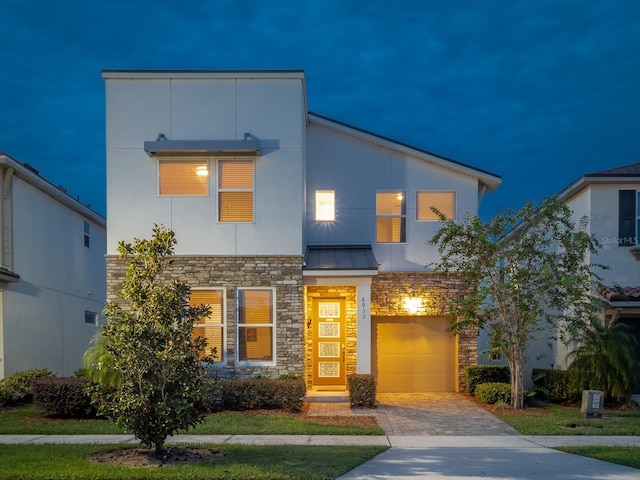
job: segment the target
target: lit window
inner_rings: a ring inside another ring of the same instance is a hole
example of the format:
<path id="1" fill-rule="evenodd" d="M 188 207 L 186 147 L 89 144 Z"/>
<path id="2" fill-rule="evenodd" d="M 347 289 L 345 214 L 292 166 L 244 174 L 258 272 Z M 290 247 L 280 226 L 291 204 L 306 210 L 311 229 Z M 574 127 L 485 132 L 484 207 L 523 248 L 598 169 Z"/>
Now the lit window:
<path id="1" fill-rule="evenodd" d="M 237 289 L 237 326 L 238 348 L 238 362 L 255 363 L 273 363 L 275 359 L 274 345 L 275 327 L 275 294 L 273 289 Z"/>
<path id="2" fill-rule="evenodd" d="M 208 192 L 209 175 L 208 164 L 207 160 L 161 160 L 159 163 L 159 194 L 162 196 L 206 196 Z"/>
<path id="3" fill-rule="evenodd" d="M 201 337 L 207 340 L 205 350 L 200 356 L 204 358 L 210 358 L 215 362 L 224 362 L 225 358 L 224 339 L 225 334 L 224 307 L 224 290 L 217 290 L 191 290 L 189 304 L 194 307 L 205 304 L 210 307 L 210 314 L 206 317 L 200 318 L 197 324 L 194 325 L 193 332 L 193 337 Z"/>
<path id="4" fill-rule="evenodd" d="M 90 246 L 90 226 L 89 222 L 85 221 L 84 220 L 84 224 L 83 229 L 84 229 L 83 238 L 83 243 L 85 247 L 89 248 Z"/>
<path id="5" fill-rule="evenodd" d="M 335 198 L 334 191 L 330 190 L 316 190 L 316 221 L 331 221 L 335 220 Z"/>
<path id="6" fill-rule="evenodd" d="M 404 191 L 395 191 L 393 192 L 378 192 L 376 195 L 376 241 L 379 243 L 401 243 L 406 242 L 406 195 Z"/>
<path id="7" fill-rule="evenodd" d="M 253 160 L 219 160 L 218 165 L 218 220 L 221 222 L 252 222 L 254 218 L 254 164 Z"/>
<path id="8" fill-rule="evenodd" d="M 96 312 L 86 311 L 84 313 L 84 321 L 86 324 L 97 325 L 98 325 L 98 315 Z"/>
<path id="9" fill-rule="evenodd" d="M 456 219 L 456 197 L 454 192 L 419 191 L 417 194 L 416 220 L 423 221 L 440 220 L 438 216 L 430 209 L 435 207 L 449 219 Z"/>

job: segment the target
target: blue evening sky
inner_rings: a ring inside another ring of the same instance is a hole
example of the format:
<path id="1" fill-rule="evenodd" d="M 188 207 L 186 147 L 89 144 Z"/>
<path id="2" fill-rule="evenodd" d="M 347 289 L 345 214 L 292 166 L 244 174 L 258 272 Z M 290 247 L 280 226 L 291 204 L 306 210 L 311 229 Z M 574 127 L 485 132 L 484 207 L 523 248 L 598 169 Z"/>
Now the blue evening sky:
<path id="1" fill-rule="evenodd" d="M 501 175 L 503 186 L 483 200 L 481 215 L 491 216 L 502 207 L 515 207 L 557 192 L 584 173 L 640 162 L 640 0 L 456 0 L 58 0 L 0 0 L 0 149 L 22 162 L 35 166 L 43 176 L 105 215 L 105 177 L 104 86 L 101 69 L 303 69 L 306 75 L 308 107 L 312 111 Z"/>

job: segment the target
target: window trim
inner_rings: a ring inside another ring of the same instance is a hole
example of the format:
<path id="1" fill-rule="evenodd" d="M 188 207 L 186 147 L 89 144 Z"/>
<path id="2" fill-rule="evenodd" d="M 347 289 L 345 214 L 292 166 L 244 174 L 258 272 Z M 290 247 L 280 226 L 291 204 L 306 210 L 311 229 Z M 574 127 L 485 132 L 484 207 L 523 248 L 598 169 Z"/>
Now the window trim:
<path id="1" fill-rule="evenodd" d="M 621 247 L 631 247 L 638 244 L 638 231 L 640 219 L 640 190 L 632 189 L 618 189 L 618 231 L 617 244 Z"/>
<path id="2" fill-rule="evenodd" d="M 227 339 L 228 326 L 227 315 L 227 293 L 225 287 L 211 287 L 204 286 L 200 287 L 191 287 L 191 292 L 200 291 L 208 292 L 213 291 L 220 292 L 222 301 L 221 306 L 221 316 L 222 322 L 220 327 L 204 324 L 194 324 L 193 328 L 199 327 L 220 328 L 222 329 L 222 347 L 223 351 L 220 360 L 212 362 L 212 364 L 218 366 L 227 365 L 228 344 Z"/>
<path id="3" fill-rule="evenodd" d="M 256 163 L 254 158 L 238 158 L 234 159 L 228 158 L 216 158 L 216 177 L 215 181 L 216 191 L 216 222 L 219 224 L 253 224 L 256 220 L 256 196 L 255 192 L 256 188 Z M 220 192 L 252 192 L 252 220 L 248 221 L 225 221 L 221 220 L 221 201 Z M 246 161 L 251 162 L 252 166 L 252 185 L 251 189 L 221 189 L 220 184 L 221 179 L 220 172 L 220 163 L 227 163 L 231 164 L 241 162 Z"/>
<path id="4" fill-rule="evenodd" d="M 449 193 L 453 195 L 453 216 L 448 219 L 457 220 L 457 190 L 447 190 L 425 189 L 421 189 L 415 191 L 415 222 L 441 222 L 440 218 L 428 219 L 420 219 L 419 216 L 420 213 L 419 208 L 419 202 L 418 198 L 421 193 L 426 194 L 432 193 L 437 194 L 442 194 Z M 433 213 L 430 209 L 428 213 Z"/>
<path id="5" fill-rule="evenodd" d="M 235 338 L 236 342 L 235 355 L 235 361 L 237 366 L 275 366 L 277 359 L 277 323 L 276 300 L 276 287 L 237 287 L 235 291 Z M 240 305 L 239 300 L 241 291 L 271 291 L 271 298 L 272 324 L 242 324 L 251 326 L 247 327 L 245 326 L 241 328 L 262 327 L 272 327 L 272 360 L 268 361 L 246 361 L 240 360 L 240 339 L 239 330 L 241 327 L 239 319 L 240 315 L 239 310 Z"/>
<path id="6" fill-rule="evenodd" d="M 211 159 L 207 156 L 195 156 L 193 157 L 167 157 L 159 158 L 156 163 L 157 173 L 156 180 L 157 196 L 160 198 L 206 198 L 210 196 L 211 188 Z M 208 172 L 206 186 L 206 194 L 196 194 L 192 193 L 188 194 L 165 194 L 161 193 L 161 178 L 160 176 L 161 172 L 160 165 L 163 163 L 189 163 L 193 164 L 198 163 L 204 163 Z"/>
<path id="7" fill-rule="evenodd" d="M 407 213 L 408 207 L 407 203 L 408 198 L 406 189 L 385 189 L 383 190 L 376 190 L 375 195 L 375 232 L 374 237 L 377 244 L 395 245 L 402 244 L 408 244 L 407 237 Z M 389 241 L 384 242 L 378 240 L 378 235 L 377 231 L 379 218 L 399 218 L 404 221 L 404 239 L 397 242 Z M 402 194 L 404 198 L 404 212 L 399 215 L 385 214 L 378 214 L 378 194 L 385 194 L 383 193 Z"/>

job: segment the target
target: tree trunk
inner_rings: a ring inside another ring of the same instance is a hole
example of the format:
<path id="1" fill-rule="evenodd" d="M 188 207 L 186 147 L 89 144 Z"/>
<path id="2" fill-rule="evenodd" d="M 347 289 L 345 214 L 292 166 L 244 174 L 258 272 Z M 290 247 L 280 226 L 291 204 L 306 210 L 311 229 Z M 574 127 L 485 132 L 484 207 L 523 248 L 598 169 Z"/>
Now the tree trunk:
<path id="1" fill-rule="evenodd" d="M 161 459 L 165 457 L 167 455 L 167 451 L 164 447 L 164 443 L 162 442 L 163 443 L 157 442 L 159 443 L 155 443 L 155 450 L 154 454 L 157 458 Z"/>
<path id="2" fill-rule="evenodd" d="M 508 360 L 509 365 L 511 372 L 511 405 L 516 409 L 524 409 L 524 380 L 523 363 L 518 361 Z"/>

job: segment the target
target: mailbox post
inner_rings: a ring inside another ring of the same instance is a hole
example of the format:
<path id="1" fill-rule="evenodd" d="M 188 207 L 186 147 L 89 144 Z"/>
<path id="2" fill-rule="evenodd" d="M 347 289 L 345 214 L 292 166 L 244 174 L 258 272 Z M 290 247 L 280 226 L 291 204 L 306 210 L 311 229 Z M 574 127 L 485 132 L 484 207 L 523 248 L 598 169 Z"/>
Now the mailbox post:
<path id="1" fill-rule="evenodd" d="M 581 419 L 602 418 L 603 408 L 603 401 L 604 399 L 602 391 L 594 390 L 583 390 L 582 394 L 581 413 Z"/>

